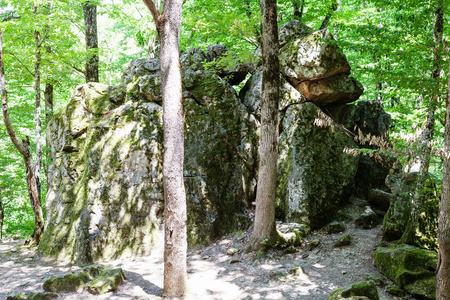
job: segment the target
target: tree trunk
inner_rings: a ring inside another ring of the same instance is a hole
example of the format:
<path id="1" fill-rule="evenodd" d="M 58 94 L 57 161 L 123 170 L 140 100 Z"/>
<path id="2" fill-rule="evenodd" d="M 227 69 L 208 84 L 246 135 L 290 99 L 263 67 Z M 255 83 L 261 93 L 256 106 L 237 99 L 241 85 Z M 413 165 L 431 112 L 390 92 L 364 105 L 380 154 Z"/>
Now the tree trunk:
<path id="1" fill-rule="evenodd" d="M 53 85 L 47 82 L 45 88 L 44 92 L 45 106 L 45 119 L 46 125 L 47 127 L 53 115 Z M 46 162 L 45 167 L 46 177 L 48 181 L 48 167 L 51 162 L 50 151 L 46 150 Z M 46 143 L 47 149 L 50 145 L 50 142 L 46 134 Z"/>
<path id="2" fill-rule="evenodd" d="M 425 201 L 423 191 L 427 179 L 429 174 L 429 168 L 431 156 L 431 144 L 434 136 L 435 116 L 437 105 L 440 100 L 437 89 L 438 81 L 441 71 L 440 63 L 442 56 L 443 29 L 444 19 L 443 0 L 438 0 L 435 14 L 436 16 L 433 35 L 435 45 L 433 51 L 433 70 L 431 76 L 434 83 L 433 89 L 427 115 L 426 123 L 419 142 L 419 162 L 420 164 L 419 177 L 412 200 L 412 208 L 411 215 L 406 228 L 400 240 L 400 242 L 413 245 L 417 245 L 416 229 L 419 221 L 419 215 Z"/>
<path id="3" fill-rule="evenodd" d="M 331 7 L 331 11 L 327 14 L 320 27 L 319 30 L 321 30 L 325 29 L 328 25 L 331 18 L 334 12 L 341 8 L 339 4 L 338 4 L 337 0 L 334 0 Z"/>
<path id="4" fill-rule="evenodd" d="M 164 262 L 164 297 L 184 297 L 186 288 L 186 267 L 187 245 L 186 212 L 186 199 L 183 175 L 184 149 L 184 119 L 182 101 L 182 91 L 181 72 L 179 56 L 179 42 L 180 36 L 182 0 L 164 0 L 163 14 L 160 14 L 152 0 L 143 0 L 152 14 L 159 32 L 161 43 L 161 57 L 160 55 L 163 105 L 164 139 L 164 154 L 163 179 L 165 206 L 165 239 Z"/>
<path id="5" fill-rule="evenodd" d="M 83 5 L 84 21 L 85 27 L 85 31 L 86 49 L 88 54 L 85 73 L 86 83 L 91 82 L 99 82 L 99 71 L 98 66 L 99 62 L 98 53 L 98 46 L 97 23 L 97 9 L 96 5 L 92 5 L 91 1 L 87 0 Z"/>
<path id="6" fill-rule="evenodd" d="M 2 240 L 3 236 L 3 231 L 4 215 L 4 211 L 2 199 L 2 189 L 0 186 L 0 241 Z"/>
<path id="7" fill-rule="evenodd" d="M 44 220 L 41 205 L 39 199 L 38 188 L 34 173 L 35 167 L 30 149 L 30 145 L 28 137 L 20 143 L 12 126 L 9 115 L 7 97 L 6 82 L 4 70 L 2 37 L 0 31 L 0 89 L 2 106 L 2 110 L 5 127 L 14 145 L 23 157 L 26 169 L 27 183 L 31 204 L 35 218 L 35 227 L 33 237 L 34 242 L 38 244 L 44 228 Z"/>
<path id="8" fill-rule="evenodd" d="M 160 56 L 160 51 L 161 45 L 159 35 L 159 33 L 155 34 L 152 34 L 149 39 L 148 46 L 148 57 L 151 58 L 159 58 Z M 162 0 L 155 0 L 155 6 L 158 11 L 161 9 L 162 5 Z"/>
<path id="9" fill-rule="evenodd" d="M 278 56 L 278 33 L 276 0 L 261 0 L 260 4 L 263 17 L 262 30 L 262 59 L 263 71 L 261 105 L 261 116 L 260 157 L 256 199 L 256 210 L 253 233 L 250 245 L 251 250 L 258 250 L 263 246 L 261 242 L 265 242 L 270 245 L 275 243 L 278 238 L 275 221 L 275 203 L 278 148 L 278 109 L 280 77 L 279 61 Z"/>
<path id="10" fill-rule="evenodd" d="M 293 8 L 293 10 L 294 18 L 300 21 L 301 21 L 303 14 L 304 6 L 304 2 L 306 1 L 302 0 L 301 6 L 299 0 L 292 0 Z"/>
<path id="11" fill-rule="evenodd" d="M 450 300 L 450 121 L 450 62 L 449 64 L 449 73 L 447 91 L 445 127 L 444 142 L 444 157 L 442 192 L 440 204 L 439 226 L 438 231 L 439 254 L 438 265 L 436 273 L 436 299 L 441 300 Z"/>
<path id="12" fill-rule="evenodd" d="M 40 75 L 41 51 L 41 43 L 40 34 L 39 30 L 34 32 L 35 40 L 35 64 L 34 73 L 35 105 L 35 123 L 36 145 L 36 150 L 35 167 L 34 174 L 37 187 L 38 197 L 40 201 L 41 195 L 41 188 L 40 175 L 42 159 L 42 137 L 41 114 Z"/>

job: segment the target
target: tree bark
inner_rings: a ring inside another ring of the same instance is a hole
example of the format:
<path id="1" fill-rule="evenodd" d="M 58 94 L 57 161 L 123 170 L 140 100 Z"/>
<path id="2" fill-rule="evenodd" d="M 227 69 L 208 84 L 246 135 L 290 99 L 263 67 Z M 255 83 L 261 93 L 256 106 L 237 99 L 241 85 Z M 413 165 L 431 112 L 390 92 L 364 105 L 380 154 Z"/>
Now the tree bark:
<path id="1" fill-rule="evenodd" d="M 299 0 L 292 0 L 293 8 L 293 10 L 294 18 L 300 21 L 301 21 L 303 14 L 304 6 L 304 2 L 306 1 L 302 0 L 301 6 Z"/>
<path id="2" fill-rule="evenodd" d="M 280 75 L 278 52 L 277 0 L 260 0 L 261 12 L 263 16 L 262 29 L 262 59 L 263 71 L 261 105 L 261 118 L 260 157 L 256 199 L 256 209 L 254 227 L 250 247 L 253 251 L 261 248 L 264 242 L 270 245 L 275 243 L 278 238 L 275 221 L 275 203 L 278 148 L 278 110 Z"/>
<path id="3" fill-rule="evenodd" d="M 444 142 L 444 157 L 442 192 L 440 204 L 439 226 L 438 231 L 439 254 L 438 265 L 436 273 L 436 299 L 441 300 L 450 300 L 450 124 L 449 120 L 450 116 L 450 62 L 449 64 L 449 71 L 447 91 L 445 127 Z"/>
<path id="4" fill-rule="evenodd" d="M 149 39 L 148 46 L 148 57 L 151 58 L 159 58 L 160 54 L 161 43 L 160 42 L 159 33 L 157 30 L 157 34 L 152 34 Z M 155 0 L 155 7 L 158 12 L 162 7 L 162 0 Z"/>
<path id="5" fill-rule="evenodd" d="M 337 0 L 334 0 L 331 7 L 331 11 L 327 14 L 320 27 L 319 30 L 321 30 L 325 29 L 328 25 L 331 18 L 334 12 L 341 8 Z"/>
<path id="6" fill-rule="evenodd" d="M 182 102 L 182 91 L 181 72 L 179 56 L 179 42 L 180 36 L 182 0 L 164 0 L 163 14 L 160 14 L 152 0 L 143 0 L 152 14 L 159 32 L 161 43 L 161 54 L 160 59 L 161 67 L 164 133 L 164 154 L 163 179 L 165 206 L 165 238 L 164 261 L 164 297 L 184 297 L 186 288 L 186 267 L 187 245 L 186 212 L 186 200 L 183 173 L 184 151 L 184 118 Z"/>
<path id="7" fill-rule="evenodd" d="M 91 82 L 99 82 L 99 68 L 98 45 L 97 22 L 97 9 L 96 5 L 92 5 L 91 1 L 87 0 L 83 5 L 84 22 L 85 26 L 85 32 L 86 48 L 88 55 L 85 69 L 85 73 L 86 83 Z"/>
<path id="8" fill-rule="evenodd" d="M 45 119 L 46 125 L 47 127 L 53 115 L 53 90 L 54 88 L 52 84 L 48 82 L 46 82 L 45 91 L 44 89 L 45 110 Z M 46 158 L 47 156 L 45 167 L 46 177 L 48 181 L 48 167 L 52 160 L 50 156 L 50 152 L 46 150 Z M 46 137 L 46 146 L 49 147 L 50 143 L 50 142 L 47 136 Z"/>
<path id="9" fill-rule="evenodd" d="M 44 227 L 44 220 L 40 202 L 37 184 L 34 173 L 35 167 L 31 153 L 29 140 L 28 137 L 19 142 L 14 130 L 9 116 L 6 83 L 4 68 L 2 36 L 0 29 L 0 90 L 2 106 L 2 110 L 5 127 L 14 145 L 23 157 L 26 169 L 27 185 L 31 203 L 35 218 L 35 227 L 33 237 L 33 241 L 37 244 L 39 243 Z"/>
<path id="10" fill-rule="evenodd" d="M 443 0 L 437 0 L 437 3 L 435 15 L 435 25 L 433 31 L 434 43 L 435 43 L 433 51 L 433 70 L 431 76 L 431 78 L 435 84 L 432 91 L 430 103 L 428 109 L 425 127 L 421 135 L 419 142 L 419 160 L 420 164 L 419 179 L 416 184 L 415 191 L 413 195 L 411 216 L 409 220 L 406 228 L 399 242 L 413 245 L 417 245 L 416 229 L 419 221 L 419 214 L 423 206 L 424 198 L 423 190 L 425 186 L 425 182 L 429 175 L 429 168 L 431 156 L 431 144 L 434 136 L 435 118 L 435 114 L 439 100 L 440 102 L 439 94 L 437 87 L 441 72 L 441 68 L 440 64 L 442 57 L 443 29 L 444 17 Z"/>
<path id="11" fill-rule="evenodd" d="M 36 150 L 35 167 L 34 174 L 37 187 L 38 197 L 40 201 L 41 195 L 41 186 L 40 175 L 42 159 L 42 137 L 41 114 L 41 105 L 40 74 L 41 52 L 41 40 L 39 31 L 34 31 L 35 41 L 35 64 L 34 73 L 35 105 L 35 124 L 36 146 Z"/>
<path id="12" fill-rule="evenodd" d="M 2 189 L 0 186 L 0 241 L 2 240 L 3 236 L 3 231 L 4 215 L 4 211 L 2 199 Z"/>

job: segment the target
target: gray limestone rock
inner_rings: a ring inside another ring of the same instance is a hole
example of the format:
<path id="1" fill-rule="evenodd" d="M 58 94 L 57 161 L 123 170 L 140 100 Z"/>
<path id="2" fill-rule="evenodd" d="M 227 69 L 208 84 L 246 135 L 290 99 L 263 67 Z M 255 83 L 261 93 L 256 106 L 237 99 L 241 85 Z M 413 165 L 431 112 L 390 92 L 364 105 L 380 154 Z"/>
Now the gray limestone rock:
<path id="1" fill-rule="evenodd" d="M 377 268 L 400 287 L 419 299 L 435 299 L 435 273 L 437 266 L 438 255 L 436 252 L 411 246 L 409 245 L 400 244 L 387 247 L 380 247 L 376 249 L 374 262 Z"/>
<path id="2" fill-rule="evenodd" d="M 305 37 L 301 37 L 291 40 L 280 49 L 280 67 L 283 74 L 296 86 L 301 82 L 307 80 L 315 80 L 329 77 L 340 74 L 350 74 L 350 66 L 345 55 L 334 45 L 332 36 L 327 29 L 324 29 L 313 33 Z"/>
<path id="3" fill-rule="evenodd" d="M 374 212 L 370 206 L 366 206 L 365 210 L 355 221 L 356 226 L 366 229 L 370 229 L 378 225 L 380 220 L 379 219 L 378 215 Z"/>
<path id="4" fill-rule="evenodd" d="M 278 33 L 279 31 L 279 41 L 280 47 L 284 46 L 287 43 L 292 39 L 305 37 L 309 35 L 314 32 L 314 30 L 300 21 L 296 20 L 292 20 L 279 26 Z"/>
<path id="5" fill-rule="evenodd" d="M 284 212 L 286 217 L 289 221 L 307 224 L 313 229 L 319 228 L 329 223 L 335 216 L 337 212 L 348 200 L 354 189 L 359 157 L 356 151 L 357 146 L 344 130 L 312 103 L 305 103 L 289 106 L 280 125 L 278 172 L 278 182 L 277 199 L 278 209 Z"/>
<path id="6" fill-rule="evenodd" d="M 260 121 L 261 90 L 262 86 L 262 70 L 260 67 L 249 79 L 241 90 L 239 94 L 240 99 L 247 109 L 249 113 L 253 114 Z M 282 119 L 286 110 L 290 105 L 303 103 L 308 100 L 290 84 L 281 76 L 280 96 L 279 103 L 280 119 Z"/>
<path id="7" fill-rule="evenodd" d="M 160 104 L 159 61 L 155 59 L 133 61 L 122 77 L 122 83 L 115 89 L 102 84 L 79 85 L 68 105 L 54 117 L 46 129 L 54 159 L 49 169 L 46 228 L 39 247 L 40 253 L 82 263 L 125 256 L 149 253 L 158 238 L 163 209 L 162 166 L 162 108 Z M 234 230 L 245 229 L 250 223 L 247 210 L 254 196 L 257 157 L 258 123 L 239 100 L 233 88 L 225 81 L 211 71 L 197 70 L 192 77 L 185 74 L 186 84 L 184 104 L 186 118 L 185 141 L 185 180 L 188 208 L 188 237 L 190 243 L 203 243 Z M 125 97 L 124 101 L 117 101 L 117 90 L 122 90 Z"/>

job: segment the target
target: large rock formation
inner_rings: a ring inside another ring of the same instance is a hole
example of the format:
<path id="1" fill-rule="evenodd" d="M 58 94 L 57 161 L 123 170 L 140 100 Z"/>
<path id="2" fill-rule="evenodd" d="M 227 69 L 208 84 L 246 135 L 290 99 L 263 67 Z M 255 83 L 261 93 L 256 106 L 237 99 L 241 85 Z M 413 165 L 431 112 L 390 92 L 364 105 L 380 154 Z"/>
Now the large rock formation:
<path id="1" fill-rule="evenodd" d="M 160 67 L 158 59 L 133 60 L 124 72 L 119 87 L 96 84 L 79 85 L 66 108 L 55 116 L 47 128 L 53 162 L 49 168 L 46 227 L 39 250 L 43 253 L 82 262 L 150 252 L 156 238 L 156 233 L 162 221 L 163 201 L 162 176 L 162 105 Z M 230 55 L 225 47 L 218 45 L 209 48 L 207 53 L 196 47 L 181 55 L 185 125 L 185 180 L 188 210 L 188 239 L 191 244 L 205 243 L 228 232 L 245 228 L 250 225 L 249 209 L 254 198 L 257 175 L 261 86 L 261 71 L 257 69 L 241 91 L 240 100 L 231 85 L 245 77 L 248 66 L 237 64 L 229 68 L 205 68 L 204 62 L 214 63 L 224 55 Z M 341 113 L 350 107 L 351 114 L 358 117 L 350 130 L 330 116 L 331 105 L 353 101 L 358 95 L 346 88 L 348 92 L 342 94 L 338 89 L 314 100 L 308 99 L 308 93 L 291 85 L 294 81 L 324 84 L 328 80 L 344 77 L 356 86 L 355 80 L 346 77 L 350 69 L 345 56 L 331 43 L 321 43 L 320 38 L 332 38 L 324 31 L 314 33 L 305 25 L 296 21 L 282 27 L 284 48 L 281 57 L 287 60 L 282 78 L 282 98 L 280 102 L 280 149 L 277 198 L 277 216 L 281 219 L 302 223 L 317 229 L 329 222 L 354 191 L 359 158 L 357 149 L 363 144 L 355 142 L 351 131 L 365 131 L 367 121 L 360 104 L 337 110 Z M 381 135 L 376 130 L 366 129 L 372 135 Z M 381 107 L 377 113 L 384 115 Z M 295 58 L 287 57 L 295 52 Z"/>
<path id="2" fill-rule="evenodd" d="M 290 106 L 287 110 L 281 125 L 280 142 L 280 155 L 278 165 L 278 200 L 289 221 L 309 224 L 313 229 L 323 226 L 331 220 L 342 205 L 348 200 L 354 189 L 359 156 L 356 150 L 357 146 L 350 136 L 316 106 L 312 102 Z"/>
<path id="3" fill-rule="evenodd" d="M 52 154 L 55 159 L 49 170 L 49 183 L 47 201 L 47 223 L 40 247 L 42 253 L 68 258 L 80 262 L 111 258 L 126 254 L 139 254 L 149 252 L 154 242 L 154 235 L 161 222 L 163 203 L 162 174 L 162 126 L 161 83 L 158 59 L 145 60 L 134 60 L 124 73 L 120 87 L 110 87 L 100 84 L 89 84 L 78 87 L 67 107 L 54 117 L 47 130 Z M 188 238 L 191 243 L 203 243 L 234 230 L 245 228 L 251 223 L 246 210 L 254 196 L 257 136 L 256 120 L 249 114 L 229 84 L 211 71 L 189 69 L 203 53 L 198 49 L 191 52 L 184 69 L 186 129 L 185 180 L 188 206 Z"/>
<path id="4" fill-rule="evenodd" d="M 154 232 L 160 225 L 163 208 L 162 179 L 162 107 L 156 103 L 143 101 L 137 102 L 125 101 L 125 95 L 115 88 L 100 84 L 88 84 L 77 87 L 68 105 L 52 119 L 47 128 L 47 136 L 50 144 L 53 161 L 48 170 L 48 191 L 46 201 L 47 219 L 39 250 L 43 253 L 82 262 L 87 262 L 97 259 L 108 259 L 121 255 L 134 253 L 139 254 L 149 252 L 155 240 Z"/>

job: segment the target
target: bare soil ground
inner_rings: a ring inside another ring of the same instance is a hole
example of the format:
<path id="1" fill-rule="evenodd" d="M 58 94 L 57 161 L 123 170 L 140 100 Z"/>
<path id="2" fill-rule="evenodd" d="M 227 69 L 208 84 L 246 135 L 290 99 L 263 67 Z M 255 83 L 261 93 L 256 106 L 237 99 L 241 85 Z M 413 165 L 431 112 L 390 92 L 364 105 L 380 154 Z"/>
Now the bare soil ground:
<path id="1" fill-rule="evenodd" d="M 188 257 L 188 295 L 185 299 L 215 299 L 219 300 L 244 299 L 294 299 L 325 300 L 333 290 L 354 283 L 366 280 L 366 273 L 382 277 L 387 285 L 392 283 L 380 274 L 373 264 L 373 256 L 375 248 L 381 241 L 381 225 L 369 230 L 357 228 L 352 221 L 347 221 L 345 233 L 329 234 L 324 231 L 313 232 L 305 241 L 304 246 L 296 248 L 292 254 L 282 250 L 272 250 L 258 257 L 254 254 L 248 254 L 243 251 L 249 239 L 251 231 L 237 233 L 224 238 L 204 248 L 190 251 Z M 0 242 L 0 299 L 5 299 L 9 292 L 18 290 L 43 291 L 42 284 L 45 277 L 76 269 L 78 267 L 43 259 L 34 259 L 36 253 L 34 248 L 23 246 L 23 241 L 9 239 Z M 87 292 L 60 294 L 59 299 L 162 299 L 163 275 L 162 249 L 157 249 L 149 256 L 117 260 L 106 263 L 122 267 L 127 279 L 116 291 L 98 296 L 91 295 Z M 350 234 L 352 238 L 352 245 L 339 248 L 334 247 L 335 240 L 346 234 Z M 380 300 L 403 299 L 415 299 L 408 296 L 399 298 L 386 293 L 385 286 L 378 286 Z M 363 211 L 365 203 L 360 202 L 353 205 L 347 209 L 353 218 Z M 310 252 L 307 246 L 309 241 L 319 239 L 321 244 Z M 230 248 L 240 249 L 234 255 L 227 254 Z"/>

